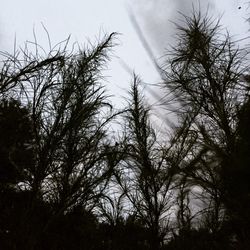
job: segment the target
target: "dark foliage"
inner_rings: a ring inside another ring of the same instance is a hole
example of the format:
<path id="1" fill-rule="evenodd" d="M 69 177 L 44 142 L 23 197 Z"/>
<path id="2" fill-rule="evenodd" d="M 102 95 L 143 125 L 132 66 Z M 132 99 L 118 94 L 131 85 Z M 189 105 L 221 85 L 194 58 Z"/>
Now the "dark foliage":
<path id="1" fill-rule="evenodd" d="M 29 171 L 34 167 L 34 158 L 33 149 L 32 145 L 34 137 L 32 129 L 32 124 L 29 112 L 26 108 L 21 106 L 19 102 L 12 99 L 11 100 L 3 99 L 0 104 L 0 129 L 1 133 L 0 142 L 0 157 L 1 161 L 0 170 L 0 184 L 2 188 L 12 185 L 16 184 L 19 182 L 27 180 Z"/>

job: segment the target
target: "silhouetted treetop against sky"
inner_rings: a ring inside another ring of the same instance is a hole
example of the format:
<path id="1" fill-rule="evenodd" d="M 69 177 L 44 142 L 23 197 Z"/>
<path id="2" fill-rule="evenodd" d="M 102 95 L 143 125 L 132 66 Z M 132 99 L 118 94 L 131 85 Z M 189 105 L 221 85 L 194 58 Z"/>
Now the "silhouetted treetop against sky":
<path id="1" fill-rule="evenodd" d="M 113 33 L 93 48 L 80 51 L 76 54 L 68 54 L 65 49 L 57 51 L 55 55 L 48 54 L 48 58 L 41 58 L 38 53 L 33 54 L 23 51 L 24 60 L 19 59 L 18 54 L 6 58 L 2 71 L 1 96 L 12 96 L 27 104 L 27 110 L 30 120 L 30 131 L 25 131 L 25 120 L 21 121 L 23 109 L 17 107 L 15 112 L 9 113 L 10 109 L 2 99 L 2 105 L 4 112 L 2 118 L 2 134 L 7 132 L 7 123 L 13 124 L 14 128 L 9 127 L 9 141 L 13 135 L 13 142 L 9 149 L 3 140 L 2 147 L 11 164 L 15 162 L 11 155 L 12 147 L 18 144 L 23 148 L 26 139 L 25 132 L 32 136 L 30 147 L 34 152 L 34 163 L 29 172 L 29 179 L 25 180 L 27 189 L 31 195 L 27 201 L 30 208 L 28 214 L 24 211 L 23 217 L 27 240 L 27 246 L 32 249 L 38 244 L 37 232 L 28 236 L 33 224 L 29 218 L 30 214 L 36 216 L 36 206 L 40 199 L 49 203 L 53 212 L 41 226 L 42 232 L 52 226 L 56 218 L 70 211 L 77 206 L 91 210 L 105 189 L 112 172 L 112 167 L 107 164 L 107 149 L 108 145 L 107 130 L 107 124 L 113 118 L 109 110 L 111 106 L 106 100 L 103 87 L 100 83 L 101 74 L 100 70 L 106 62 L 107 56 L 106 50 L 112 46 Z M 24 142 L 18 137 L 19 130 L 24 138 Z M 33 157 L 26 156 L 25 160 L 32 161 Z M 6 166 L 1 162 L 1 168 L 6 171 Z M 13 115 L 20 116 L 19 120 Z M 17 163 L 21 165 L 21 158 Z M 11 168 L 15 169 L 17 164 Z"/>

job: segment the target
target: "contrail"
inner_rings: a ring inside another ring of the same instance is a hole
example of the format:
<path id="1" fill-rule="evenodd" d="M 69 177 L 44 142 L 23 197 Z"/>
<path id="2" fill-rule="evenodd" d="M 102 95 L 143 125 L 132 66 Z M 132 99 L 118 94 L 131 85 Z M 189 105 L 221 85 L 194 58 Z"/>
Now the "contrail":
<path id="1" fill-rule="evenodd" d="M 157 72 L 159 73 L 160 77 L 162 77 L 162 70 L 160 66 L 157 61 L 156 56 L 155 56 L 151 47 L 148 42 L 145 35 L 140 26 L 132 9 L 128 6 L 128 11 L 130 19 L 139 38 L 143 46 L 152 62 L 155 67 Z"/>

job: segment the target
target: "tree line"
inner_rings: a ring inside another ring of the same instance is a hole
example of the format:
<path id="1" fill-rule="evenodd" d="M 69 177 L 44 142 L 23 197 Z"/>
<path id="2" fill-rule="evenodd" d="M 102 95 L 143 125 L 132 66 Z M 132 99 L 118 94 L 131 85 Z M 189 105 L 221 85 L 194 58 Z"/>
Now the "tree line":
<path id="1" fill-rule="evenodd" d="M 162 87 L 167 93 L 163 105 L 175 118 L 172 126 L 165 132 L 157 131 L 152 122 L 152 113 L 144 97 L 139 77 L 133 77 L 127 100 L 127 106 L 118 111 L 111 105 L 103 84 L 103 71 L 109 59 L 109 53 L 113 46 L 116 34 L 111 34 L 95 45 L 69 51 L 66 43 L 44 54 L 36 43 L 35 53 L 26 48 L 12 54 L 2 53 L 0 77 L 0 239 L 1 249 L 25 249 L 29 250 L 40 249 L 141 249 L 158 250 L 187 249 L 248 249 L 250 244 L 250 171 L 249 167 L 250 161 L 250 117 L 249 82 L 247 51 L 238 47 L 228 34 L 223 33 L 219 23 L 195 10 L 191 16 L 184 16 L 183 25 L 177 25 L 177 43 L 165 57 L 165 64 L 161 67 Z M 116 122 L 121 129 L 111 136 L 111 130 Z"/>

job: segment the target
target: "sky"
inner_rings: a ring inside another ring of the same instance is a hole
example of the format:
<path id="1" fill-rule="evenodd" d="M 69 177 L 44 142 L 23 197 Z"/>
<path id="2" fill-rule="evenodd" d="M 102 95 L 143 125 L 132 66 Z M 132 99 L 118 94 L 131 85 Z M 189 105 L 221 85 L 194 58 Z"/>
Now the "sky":
<path id="1" fill-rule="evenodd" d="M 124 64 L 128 65 L 130 70 L 135 71 L 147 83 L 154 83 L 160 80 L 159 76 L 152 63 L 137 34 L 135 27 L 131 21 L 131 15 L 135 17 L 137 22 L 151 47 L 156 58 L 160 58 L 168 47 L 170 43 L 174 45 L 174 36 L 176 29 L 172 22 L 178 22 L 180 18 L 179 12 L 189 15 L 191 13 L 192 3 L 194 7 L 200 6 L 203 11 L 207 10 L 215 17 L 222 16 L 222 24 L 229 29 L 230 32 L 237 40 L 246 36 L 250 25 L 243 19 L 247 17 L 248 11 L 245 1 L 237 0 L 201 0 L 197 1 L 187 0 L 93 0 L 22 0 L 10 0 L 1 2 L 0 17 L 0 50 L 9 52 L 13 51 L 15 38 L 17 45 L 22 47 L 27 40 L 34 41 L 34 33 L 39 44 L 48 49 L 48 40 L 43 24 L 49 32 L 52 44 L 56 44 L 71 35 L 71 39 L 72 43 L 76 41 L 80 44 L 84 44 L 89 40 L 94 43 L 105 34 L 113 32 L 118 32 L 119 34 L 116 41 L 117 45 L 112 52 L 112 59 L 109 68 L 105 73 L 106 79 L 106 85 L 109 90 L 109 94 L 113 94 L 115 101 L 118 105 L 126 103 L 121 97 L 125 95 L 131 81 L 131 76 Z"/>

